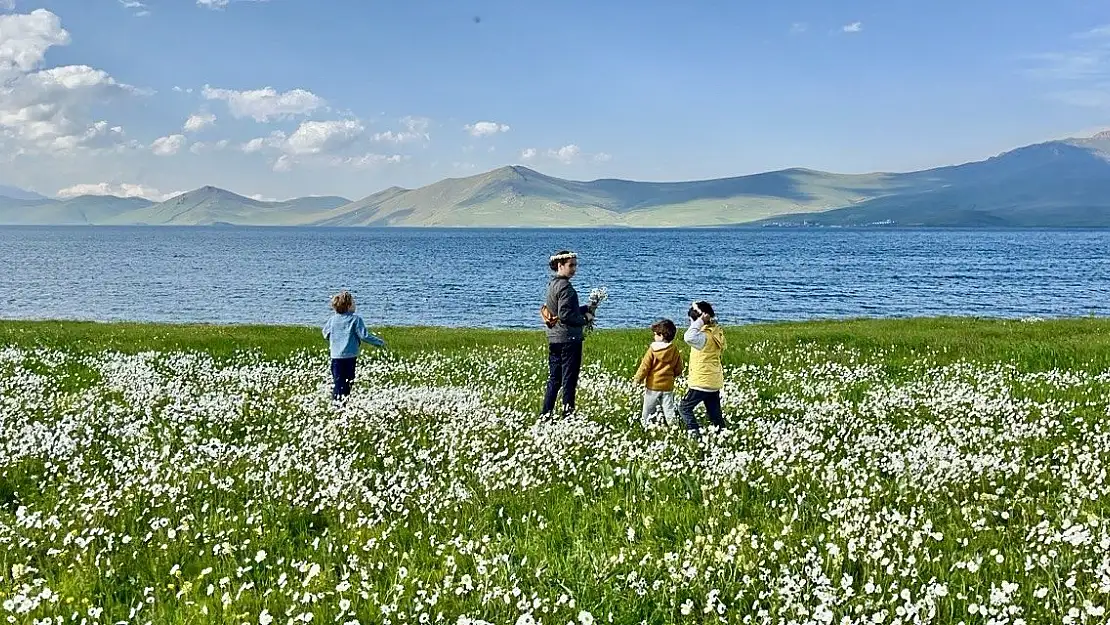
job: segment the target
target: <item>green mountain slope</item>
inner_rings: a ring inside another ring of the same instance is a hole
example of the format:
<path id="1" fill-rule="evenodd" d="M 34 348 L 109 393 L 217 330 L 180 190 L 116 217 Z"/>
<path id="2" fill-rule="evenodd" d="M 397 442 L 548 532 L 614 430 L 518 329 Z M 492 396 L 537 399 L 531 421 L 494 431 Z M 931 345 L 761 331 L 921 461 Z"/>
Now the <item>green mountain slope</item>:
<path id="1" fill-rule="evenodd" d="M 764 220 L 759 224 L 847 226 L 875 225 L 934 226 L 1077 227 L 1110 227 L 1110 143 L 1110 134 L 1090 139 L 1052 142 L 1021 148 L 982 162 L 913 174 L 939 183 L 932 188 L 871 199 L 850 207 L 814 214 L 780 216 Z"/>
<path id="2" fill-rule="evenodd" d="M 279 202 L 264 202 L 241 196 L 222 189 L 206 186 L 159 203 L 117 215 L 106 222 L 111 224 L 176 225 L 206 225 L 223 224 L 246 225 L 302 225 L 319 219 L 330 210 L 350 202 L 344 197 L 308 197 Z"/>
<path id="3" fill-rule="evenodd" d="M 825 210 L 897 191 L 915 183 L 897 174 L 843 175 L 797 169 L 726 179 L 670 183 L 638 182 L 608 179 L 585 182 L 563 180 L 515 165 L 467 178 L 445 180 L 412 191 L 394 187 L 336 209 L 318 224 L 336 226 L 671 226 L 733 224 L 773 215 Z"/>
<path id="4" fill-rule="evenodd" d="M 547 176 L 523 167 L 506 167 L 468 178 L 449 179 L 415 190 L 392 188 L 338 208 L 317 223 L 324 225 L 349 226 L 610 226 L 652 227 L 768 224 L 862 225 L 877 222 L 911 225 L 952 226 L 1110 226 L 1110 132 L 1087 138 L 1056 141 L 1024 147 L 981 161 L 917 172 L 842 175 L 799 168 L 725 179 L 670 183 L 638 182 L 619 180 L 571 181 Z"/>
<path id="5" fill-rule="evenodd" d="M 123 198 L 112 196 L 90 196 L 86 195 L 64 200 L 37 200 L 31 199 L 17 200 L 0 196 L 0 224 L 7 225 L 94 225 L 108 222 L 124 214 L 150 206 L 151 201 L 140 198 Z"/>

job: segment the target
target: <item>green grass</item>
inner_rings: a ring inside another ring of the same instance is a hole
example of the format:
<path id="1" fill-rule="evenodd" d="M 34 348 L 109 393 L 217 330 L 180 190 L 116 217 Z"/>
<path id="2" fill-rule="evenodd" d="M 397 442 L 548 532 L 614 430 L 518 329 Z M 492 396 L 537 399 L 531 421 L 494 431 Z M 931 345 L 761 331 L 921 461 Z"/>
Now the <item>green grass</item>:
<path id="1" fill-rule="evenodd" d="M 967 318 L 927 318 L 919 319 L 866 319 L 754 324 L 727 327 L 729 347 L 723 359 L 726 365 L 769 363 L 781 350 L 809 346 L 819 349 L 848 348 L 868 356 L 878 355 L 891 367 L 907 365 L 929 352 L 938 363 L 964 359 L 983 362 L 1002 361 L 1024 370 L 1040 370 L 1058 367 L 1101 369 L 1110 367 L 1110 318 L 1076 318 L 1036 322 Z M 126 353 L 149 351 L 197 350 L 216 356 L 229 356 L 245 350 L 271 357 L 285 356 L 302 350 L 324 350 L 326 345 L 315 327 L 281 326 L 117 323 L 54 321 L 0 321 L 0 343 L 22 347 L 50 347 L 90 351 L 117 350 Z M 389 349 L 402 357 L 428 351 L 456 354 L 477 348 L 539 346 L 546 344 L 541 331 L 437 328 L 430 327 L 374 328 L 389 344 Z M 586 343 L 586 359 L 597 359 L 608 365 L 626 364 L 641 356 L 652 336 L 646 330 L 598 330 Z"/>
<path id="2" fill-rule="evenodd" d="M 263 608 L 278 624 L 310 623 L 458 623 L 461 615 L 494 623 L 602 623 L 808 622 L 827 607 L 835 622 L 893 621 L 896 610 L 920 611 L 920 622 L 980 624 L 1014 609 L 1008 622 L 1056 622 L 1072 608 L 1098 623 L 1110 592 L 1110 485 L 1104 468 L 1110 464 L 1110 321 L 1095 318 L 1031 322 L 944 318 L 759 324 L 727 327 L 725 413 L 731 429 L 696 443 L 677 428 L 643 429 L 638 425 L 639 394 L 628 381 L 650 338 L 648 330 L 601 330 L 588 337 L 577 417 L 536 421 L 546 369 L 541 331 L 375 327 L 390 348 L 364 352 L 352 402 L 340 410 L 329 403 L 326 344 L 315 327 L 0 321 L 0 617 L 19 624 L 104 610 L 100 623 L 259 623 Z"/>

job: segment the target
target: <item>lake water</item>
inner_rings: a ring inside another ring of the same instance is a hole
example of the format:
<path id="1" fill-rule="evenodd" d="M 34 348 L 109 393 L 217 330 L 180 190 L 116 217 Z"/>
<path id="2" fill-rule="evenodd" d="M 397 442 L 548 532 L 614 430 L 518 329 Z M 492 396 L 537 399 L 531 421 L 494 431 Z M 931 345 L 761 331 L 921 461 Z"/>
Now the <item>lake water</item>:
<path id="1" fill-rule="evenodd" d="M 661 315 L 680 320 L 692 299 L 711 300 L 724 323 L 787 319 L 969 315 L 1000 317 L 1107 315 L 1110 290 L 1110 231 L 1043 230 L 811 229 L 615 230 L 498 230 L 141 227 L 0 227 L 0 317 L 240 323 L 319 324 L 327 315 L 329 294 L 346 287 L 355 294 L 360 314 L 372 325 L 540 327 L 537 311 L 547 282 L 546 257 L 562 247 L 580 252 L 580 269 L 574 281 L 584 301 L 591 287 L 606 285 L 611 297 L 599 312 L 599 327 L 644 326 Z"/>

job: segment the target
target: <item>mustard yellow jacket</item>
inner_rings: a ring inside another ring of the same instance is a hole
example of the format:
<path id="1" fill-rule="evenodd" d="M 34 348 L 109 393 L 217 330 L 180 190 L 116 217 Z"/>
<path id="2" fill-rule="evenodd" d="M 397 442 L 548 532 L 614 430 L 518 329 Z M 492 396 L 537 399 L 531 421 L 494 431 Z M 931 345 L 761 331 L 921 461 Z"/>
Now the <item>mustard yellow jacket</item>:
<path id="1" fill-rule="evenodd" d="M 673 391 L 675 377 L 681 374 L 683 367 L 683 359 L 678 349 L 670 342 L 653 342 L 643 357 L 634 378 L 635 384 L 643 383 L 647 389 L 655 391 Z"/>

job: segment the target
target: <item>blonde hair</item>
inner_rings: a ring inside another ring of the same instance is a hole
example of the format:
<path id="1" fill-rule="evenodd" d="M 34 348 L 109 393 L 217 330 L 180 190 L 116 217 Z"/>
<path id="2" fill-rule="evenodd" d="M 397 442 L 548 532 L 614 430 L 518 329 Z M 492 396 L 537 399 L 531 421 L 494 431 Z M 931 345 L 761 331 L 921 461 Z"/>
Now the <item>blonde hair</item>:
<path id="1" fill-rule="evenodd" d="M 332 296 L 331 301 L 331 306 L 335 311 L 337 313 L 342 314 L 352 312 L 355 308 L 354 298 L 350 292 L 346 290 L 344 290 Z"/>

